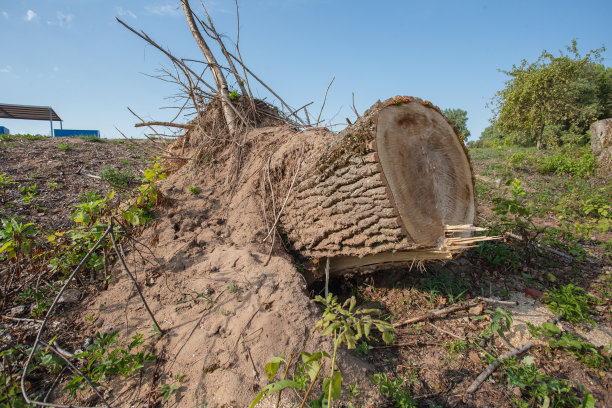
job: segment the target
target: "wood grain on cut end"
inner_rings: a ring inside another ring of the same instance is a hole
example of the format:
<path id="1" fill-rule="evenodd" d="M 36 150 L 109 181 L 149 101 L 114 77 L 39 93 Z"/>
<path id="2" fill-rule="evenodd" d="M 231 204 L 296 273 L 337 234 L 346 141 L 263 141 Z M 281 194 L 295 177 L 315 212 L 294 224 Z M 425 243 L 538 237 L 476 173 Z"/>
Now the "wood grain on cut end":
<path id="1" fill-rule="evenodd" d="M 376 148 L 383 174 L 391 195 L 391 199 L 399 213 L 401 222 L 416 245 L 433 246 L 440 243 L 444 236 L 444 225 L 472 224 L 474 220 L 474 194 L 471 171 L 468 159 L 452 127 L 443 115 L 436 110 L 417 101 L 389 106 L 381 110 L 378 116 L 376 138 Z"/>

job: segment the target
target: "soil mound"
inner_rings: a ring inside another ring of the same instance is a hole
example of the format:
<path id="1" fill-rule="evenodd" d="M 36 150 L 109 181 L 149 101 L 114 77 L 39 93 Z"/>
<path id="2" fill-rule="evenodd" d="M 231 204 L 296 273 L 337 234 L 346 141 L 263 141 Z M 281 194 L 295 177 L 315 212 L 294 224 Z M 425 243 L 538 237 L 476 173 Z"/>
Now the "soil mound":
<path id="1" fill-rule="evenodd" d="M 298 133 L 288 125 L 255 129 L 244 136 L 243 165 L 237 178 L 233 176 L 238 159 L 231 148 L 219 150 L 218 156 L 197 165 L 184 165 L 159 184 L 160 191 L 173 203 L 168 207 L 159 209 L 154 224 L 145 230 L 139 240 L 150 246 L 152 253 L 127 255 L 132 261 L 129 267 L 144 272 L 147 284 L 144 293 L 162 328 L 169 331 L 155 346 L 156 352 L 165 356 L 162 378 L 169 378 L 178 373 L 185 374 L 187 380 L 176 398 L 181 406 L 193 406 L 205 402 L 212 406 L 247 406 L 267 381 L 263 367 L 274 355 L 325 350 L 331 353 L 331 338 L 319 336 L 314 329 L 320 313 L 307 294 L 305 279 L 296 269 L 284 251 L 271 252 L 269 244 L 261 243 L 271 226 L 263 213 L 262 198 L 258 193 L 261 181 L 260 172 L 269 166 L 271 174 L 293 170 L 294 166 L 281 160 L 292 155 L 281 154 L 287 140 L 298 138 L 305 143 L 316 144 L 331 134 L 321 128 Z M 120 331 L 126 337 L 151 331 L 152 326 L 137 298 L 132 282 L 116 269 L 109 289 L 93 302 L 85 313 L 99 316 L 96 326 Z M 368 364 L 343 351 L 338 363 L 345 383 L 363 383 L 361 397 L 370 401 L 376 397 L 367 394 L 368 374 L 374 373 Z M 124 390 L 136 393 L 129 398 L 142 398 L 144 391 Z M 287 391 L 283 396 L 289 401 L 296 396 Z"/>

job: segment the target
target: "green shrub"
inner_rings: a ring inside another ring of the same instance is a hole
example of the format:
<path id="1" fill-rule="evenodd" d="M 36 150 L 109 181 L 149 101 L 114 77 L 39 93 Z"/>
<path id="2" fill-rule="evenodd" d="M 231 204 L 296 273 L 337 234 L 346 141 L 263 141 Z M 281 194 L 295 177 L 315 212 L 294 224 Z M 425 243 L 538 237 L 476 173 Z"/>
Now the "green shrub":
<path id="1" fill-rule="evenodd" d="M 593 154 L 589 151 L 584 151 L 579 157 L 575 157 L 567 152 L 560 151 L 553 155 L 544 157 L 543 162 L 537 170 L 542 174 L 546 174 L 569 175 L 584 178 L 591 176 L 595 173 L 596 163 Z"/>

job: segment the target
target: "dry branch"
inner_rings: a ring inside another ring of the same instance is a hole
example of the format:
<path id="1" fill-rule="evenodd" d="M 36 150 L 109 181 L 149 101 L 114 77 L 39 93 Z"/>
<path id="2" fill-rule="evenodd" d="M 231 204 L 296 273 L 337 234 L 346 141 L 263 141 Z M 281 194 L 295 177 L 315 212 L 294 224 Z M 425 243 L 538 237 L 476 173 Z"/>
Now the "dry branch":
<path id="1" fill-rule="evenodd" d="M 229 90 L 226 79 L 223 75 L 215 58 L 199 30 L 195 22 L 194 16 L 190 6 L 188 0 L 181 0 L 181 4 L 188 24 L 194 38 L 201 50 L 210 68 L 217 86 L 218 93 L 221 98 L 226 123 L 231 133 L 234 134 L 236 130 L 236 114 L 232 108 L 232 104 L 229 98 Z"/>
<path id="2" fill-rule="evenodd" d="M 442 317 L 450 313 L 470 308 L 480 303 L 487 303 L 511 305 L 517 305 L 517 301 L 505 301 L 489 298 L 478 297 L 465 302 L 466 303 L 457 304 L 420 315 L 400 322 L 394 323 L 394 327 L 400 327 L 423 321 Z"/>
<path id="3" fill-rule="evenodd" d="M 150 121 L 152 122 L 148 122 L 138 123 L 133 126 L 138 127 L 143 127 L 158 126 L 173 127 L 186 129 L 190 129 L 194 127 L 194 125 L 192 124 L 183 124 L 168 122 L 154 121 Z"/>
<path id="4" fill-rule="evenodd" d="M 529 342 L 524 345 L 518 349 L 514 349 L 508 352 L 503 354 L 490 364 L 486 368 L 474 381 L 467 389 L 466 393 L 473 394 L 488 377 L 502 364 L 503 360 L 507 359 L 520 354 L 528 350 L 534 346 L 533 342 Z"/>

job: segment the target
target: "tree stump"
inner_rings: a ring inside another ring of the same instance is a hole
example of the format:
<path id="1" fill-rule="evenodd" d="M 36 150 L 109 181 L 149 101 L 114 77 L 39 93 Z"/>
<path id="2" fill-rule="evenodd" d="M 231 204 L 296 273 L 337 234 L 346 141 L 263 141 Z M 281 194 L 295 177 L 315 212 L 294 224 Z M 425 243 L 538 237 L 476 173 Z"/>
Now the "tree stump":
<path id="1" fill-rule="evenodd" d="M 353 124 L 336 135 L 323 148 L 305 155 L 298 174 L 294 189 L 280 218 L 284 231 L 296 250 L 311 258 L 329 258 L 331 272 L 391 262 L 409 262 L 450 258 L 483 238 L 473 237 L 475 214 L 474 185 L 470 161 L 460 136 L 440 110 L 429 102 L 414 97 L 396 97 L 383 103 L 378 102 Z"/>

